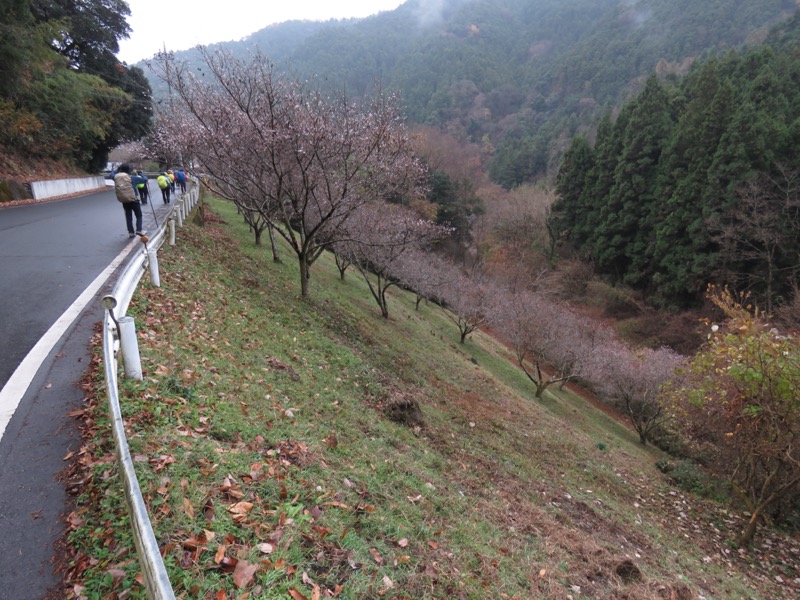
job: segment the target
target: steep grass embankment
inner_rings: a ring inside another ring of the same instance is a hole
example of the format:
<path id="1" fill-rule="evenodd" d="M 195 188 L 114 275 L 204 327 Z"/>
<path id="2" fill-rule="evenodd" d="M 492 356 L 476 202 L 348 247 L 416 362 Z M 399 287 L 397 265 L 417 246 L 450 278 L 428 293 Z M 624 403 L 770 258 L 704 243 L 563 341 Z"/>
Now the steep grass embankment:
<path id="1" fill-rule="evenodd" d="M 635 434 L 571 392 L 548 391 L 540 402 L 501 344 L 481 332 L 459 345 L 457 332 L 437 307 L 424 305 L 416 312 L 412 295 L 396 290 L 390 297 L 390 320 L 382 319 L 363 282 L 352 270 L 342 282 L 330 256 L 312 267 L 310 300 L 299 299 L 296 264 L 285 249 L 282 264 L 274 264 L 267 249 L 256 247 L 231 205 L 213 202 L 214 212 L 205 229 L 190 225 L 179 232 L 180 244 L 161 250 L 161 289 L 142 284 L 132 306 L 141 342 L 145 380 L 123 382 L 123 408 L 137 470 L 177 596 L 188 598 L 597 598 L 790 597 L 791 576 L 778 582 L 756 555 L 726 547 L 741 522 L 722 508 L 671 488 L 652 464 L 662 455 L 638 444 Z M 121 504 L 97 372 L 83 414 L 87 436 L 74 477 L 81 485 L 76 511 L 70 516 L 72 564 L 66 571 L 70 590 L 89 598 L 144 597 L 133 547 Z M 409 400 L 419 402 L 424 422 L 397 423 L 387 417 L 387 407 Z"/>

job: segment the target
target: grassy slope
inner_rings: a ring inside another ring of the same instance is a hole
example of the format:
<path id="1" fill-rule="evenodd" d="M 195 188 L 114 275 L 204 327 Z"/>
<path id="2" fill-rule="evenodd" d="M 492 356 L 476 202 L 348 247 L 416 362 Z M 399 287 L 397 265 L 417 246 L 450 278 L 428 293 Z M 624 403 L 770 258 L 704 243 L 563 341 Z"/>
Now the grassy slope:
<path id="1" fill-rule="evenodd" d="M 299 300 L 296 264 L 286 251 L 283 264 L 273 264 L 266 248 L 256 248 L 231 205 L 214 204 L 218 215 L 204 230 L 191 225 L 179 232 L 180 244 L 161 250 L 161 289 L 143 283 L 132 307 L 141 341 L 145 381 L 124 381 L 124 408 L 137 469 L 177 595 L 189 598 L 560 598 L 781 597 L 787 590 L 756 568 L 757 562 L 724 546 L 740 522 L 720 508 L 669 487 L 652 465 L 662 455 L 638 444 L 636 435 L 570 392 L 551 391 L 539 402 L 502 345 L 482 333 L 459 345 L 457 331 L 436 306 L 414 310 L 414 296 L 397 290 L 390 298 L 390 321 L 382 320 L 362 280 L 351 270 L 343 282 L 327 255 L 312 269 L 311 300 Z M 70 520 L 73 564 L 67 578 L 88 598 L 143 597 L 127 523 L 121 511 L 100 398 L 84 417 L 93 436 L 81 453 L 81 462 L 94 474 Z M 416 399 L 423 409 L 425 426 L 417 430 L 386 419 L 384 406 L 401 399 Z"/>

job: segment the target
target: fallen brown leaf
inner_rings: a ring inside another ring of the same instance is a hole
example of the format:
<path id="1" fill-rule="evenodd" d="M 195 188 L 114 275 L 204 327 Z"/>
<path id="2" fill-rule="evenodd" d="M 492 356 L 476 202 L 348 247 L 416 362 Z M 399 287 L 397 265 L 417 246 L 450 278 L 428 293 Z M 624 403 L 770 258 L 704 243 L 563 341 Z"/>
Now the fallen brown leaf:
<path id="1" fill-rule="evenodd" d="M 288 591 L 289 595 L 291 596 L 293 600 L 308 600 L 308 598 L 300 592 L 293 588 L 290 588 Z"/>
<path id="2" fill-rule="evenodd" d="M 259 567 L 258 564 L 251 564 L 244 560 L 240 560 L 237 564 L 233 576 L 233 581 L 237 588 L 242 589 L 248 586 L 252 583 L 253 578 Z"/>
<path id="3" fill-rule="evenodd" d="M 183 504 L 184 510 L 186 513 L 190 518 L 194 518 L 194 510 L 190 501 L 187 497 L 183 499 Z"/>

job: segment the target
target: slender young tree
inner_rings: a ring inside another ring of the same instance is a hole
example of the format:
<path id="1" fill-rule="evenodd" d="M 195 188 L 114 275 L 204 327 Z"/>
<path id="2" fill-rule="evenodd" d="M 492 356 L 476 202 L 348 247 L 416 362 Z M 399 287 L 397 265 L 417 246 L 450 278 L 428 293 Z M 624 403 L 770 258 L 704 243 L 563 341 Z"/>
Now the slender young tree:
<path id="1" fill-rule="evenodd" d="M 716 214 L 708 220 L 713 238 L 720 246 L 721 266 L 719 273 L 723 279 L 738 289 L 754 292 L 763 299 L 768 313 L 772 312 L 776 294 L 783 290 L 779 289 L 779 274 L 784 268 L 785 258 L 792 261 L 785 268 L 794 271 L 799 267 L 798 257 L 785 256 L 781 249 L 790 247 L 794 233 L 786 220 L 782 197 L 773 195 L 764 177 L 763 179 L 746 183 L 738 193 L 739 203 L 725 214 Z"/>

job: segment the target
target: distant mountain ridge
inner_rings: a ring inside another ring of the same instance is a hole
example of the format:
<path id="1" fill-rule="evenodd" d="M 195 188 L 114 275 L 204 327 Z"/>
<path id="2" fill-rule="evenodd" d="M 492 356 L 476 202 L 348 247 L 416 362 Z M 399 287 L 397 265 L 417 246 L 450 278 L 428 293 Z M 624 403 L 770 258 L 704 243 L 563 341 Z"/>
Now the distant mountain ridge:
<path id="1" fill-rule="evenodd" d="M 466 0 L 409 0 L 398 8 L 367 18 L 324 22 L 292 21 L 265 28 L 240 41 L 213 45 L 242 57 L 257 48 L 279 66 L 304 79 L 316 77 L 320 85 L 346 90 L 351 97 L 369 93 L 377 79 L 386 88 L 401 89 L 409 118 L 418 123 L 445 128 L 468 142 L 480 143 L 492 178 L 507 187 L 553 175 L 572 136 L 593 126 L 599 116 L 639 89 L 646 76 L 658 68 L 663 73 L 680 72 L 695 59 L 723 50 L 763 42 L 772 27 L 798 11 L 798 0 Z M 177 52 L 175 57 L 193 63 L 199 59 L 196 51 Z M 165 85 L 150 78 L 157 95 L 166 93 Z"/>

